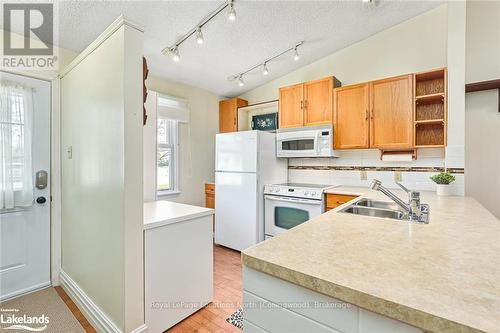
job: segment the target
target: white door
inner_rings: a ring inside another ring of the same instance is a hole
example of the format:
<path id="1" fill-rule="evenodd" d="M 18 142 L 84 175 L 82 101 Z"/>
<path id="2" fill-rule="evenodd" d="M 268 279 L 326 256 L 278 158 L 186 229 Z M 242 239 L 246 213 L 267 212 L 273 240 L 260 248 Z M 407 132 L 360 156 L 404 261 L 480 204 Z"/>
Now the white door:
<path id="1" fill-rule="evenodd" d="M 237 132 L 217 134 L 216 137 L 216 163 L 215 170 L 218 171 L 245 172 L 257 172 L 257 161 L 258 131 L 245 131 L 243 132 Z"/>
<path id="2" fill-rule="evenodd" d="M 217 199 L 215 204 L 216 212 L 215 217 L 216 221 L 215 230 L 215 243 L 240 251 L 256 244 L 259 240 L 259 230 L 263 230 L 257 223 L 262 223 L 258 217 L 257 212 L 257 175 L 254 173 L 238 173 L 216 172 L 216 191 Z"/>
<path id="3" fill-rule="evenodd" d="M 4 300 L 18 295 L 50 285 L 50 109 L 51 87 L 49 82 L 0 72 L 1 77 L 0 96 L 0 118 L 1 122 L 0 137 L 0 281 L 0 300 Z"/>

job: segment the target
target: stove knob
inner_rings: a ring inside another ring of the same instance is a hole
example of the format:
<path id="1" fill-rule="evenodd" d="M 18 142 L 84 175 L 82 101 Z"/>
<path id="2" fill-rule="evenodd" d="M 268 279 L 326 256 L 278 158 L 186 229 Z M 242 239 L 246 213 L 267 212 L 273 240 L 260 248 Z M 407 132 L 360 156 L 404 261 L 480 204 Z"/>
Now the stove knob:
<path id="1" fill-rule="evenodd" d="M 305 191 L 304 194 L 306 196 L 310 195 L 309 194 L 309 191 Z"/>

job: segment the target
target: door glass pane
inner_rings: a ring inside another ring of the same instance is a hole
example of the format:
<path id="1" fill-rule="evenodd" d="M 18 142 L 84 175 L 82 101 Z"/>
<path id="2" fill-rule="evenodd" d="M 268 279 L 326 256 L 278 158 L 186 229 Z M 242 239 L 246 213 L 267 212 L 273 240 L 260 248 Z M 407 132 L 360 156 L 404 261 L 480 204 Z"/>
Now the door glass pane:
<path id="1" fill-rule="evenodd" d="M 285 229 L 290 229 L 304 222 L 309 220 L 309 212 L 301 209 L 285 207 L 275 207 L 275 226 Z"/>
<path id="2" fill-rule="evenodd" d="M 303 150 L 313 150 L 314 148 L 314 139 L 302 139 L 298 140 L 294 140 L 286 141 L 282 142 L 282 150 L 292 151 Z"/>
<path id="3" fill-rule="evenodd" d="M 172 149 L 169 147 L 159 147 L 157 150 L 157 159 L 158 163 L 157 172 L 157 190 L 161 191 L 164 190 L 169 190 L 172 188 L 171 179 Z"/>

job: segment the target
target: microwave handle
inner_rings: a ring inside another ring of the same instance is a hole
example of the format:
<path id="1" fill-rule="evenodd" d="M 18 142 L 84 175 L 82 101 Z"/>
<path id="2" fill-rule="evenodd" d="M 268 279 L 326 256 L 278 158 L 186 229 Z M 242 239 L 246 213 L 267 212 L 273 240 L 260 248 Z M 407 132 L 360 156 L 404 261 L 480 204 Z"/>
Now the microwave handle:
<path id="1" fill-rule="evenodd" d="M 316 153 L 319 155 L 320 151 L 319 143 L 319 139 L 320 131 L 316 131 L 315 140 Z"/>

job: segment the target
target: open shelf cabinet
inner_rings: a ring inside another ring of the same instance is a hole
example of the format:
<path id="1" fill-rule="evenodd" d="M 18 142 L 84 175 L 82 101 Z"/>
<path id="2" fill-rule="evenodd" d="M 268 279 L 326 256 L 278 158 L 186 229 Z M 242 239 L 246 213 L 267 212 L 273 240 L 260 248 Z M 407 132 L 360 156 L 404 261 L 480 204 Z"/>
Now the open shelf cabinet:
<path id="1" fill-rule="evenodd" d="M 414 74 L 414 85 L 415 93 L 414 108 L 415 112 L 414 123 L 415 129 L 414 133 L 415 137 L 415 148 L 425 148 L 446 147 L 447 119 L 447 72 L 446 67 L 434 70 Z"/>

